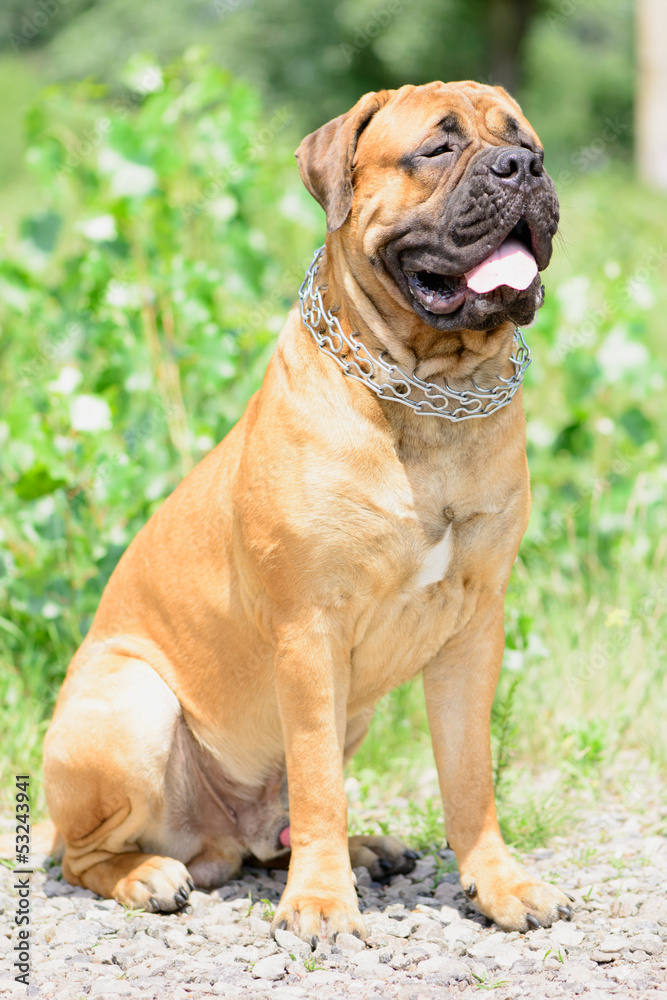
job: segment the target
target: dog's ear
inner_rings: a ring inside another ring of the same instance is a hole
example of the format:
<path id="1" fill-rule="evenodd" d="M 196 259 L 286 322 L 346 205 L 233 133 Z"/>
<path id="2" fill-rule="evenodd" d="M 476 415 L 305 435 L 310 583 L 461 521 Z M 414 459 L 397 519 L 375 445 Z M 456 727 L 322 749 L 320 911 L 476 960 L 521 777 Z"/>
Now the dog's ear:
<path id="1" fill-rule="evenodd" d="M 350 111 L 334 119 L 304 138 L 296 151 L 296 156 L 301 177 L 306 188 L 326 212 L 328 232 L 334 232 L 342 226 L 350 211 L 353 197 L 352 174 L 353 162 L 359 137 L 374 115 L 386 102 L 390 96 L 387 91 L 365 94 Z"/>

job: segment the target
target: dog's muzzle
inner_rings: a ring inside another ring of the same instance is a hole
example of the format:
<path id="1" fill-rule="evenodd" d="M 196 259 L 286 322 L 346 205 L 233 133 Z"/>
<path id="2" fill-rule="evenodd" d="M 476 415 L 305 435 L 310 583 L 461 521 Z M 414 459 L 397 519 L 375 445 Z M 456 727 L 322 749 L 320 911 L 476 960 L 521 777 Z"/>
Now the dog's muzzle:
<path id="1" fill-rule="evenodd" d="M 507 319 L 517 324 L 529 323 L 544 300 L 539 274 L 549 263 L 559 215 L 553 183 L 543 167 L 542 154 L 523 147 L 493 147 L 475 155 L 457 186 L 442 200 L 440 213 L 434 212 L 432 198 L 414 211 L 407 230 L 383 249 L 386 265 L 419 316 L 438 329 L 491 329 Z"/>

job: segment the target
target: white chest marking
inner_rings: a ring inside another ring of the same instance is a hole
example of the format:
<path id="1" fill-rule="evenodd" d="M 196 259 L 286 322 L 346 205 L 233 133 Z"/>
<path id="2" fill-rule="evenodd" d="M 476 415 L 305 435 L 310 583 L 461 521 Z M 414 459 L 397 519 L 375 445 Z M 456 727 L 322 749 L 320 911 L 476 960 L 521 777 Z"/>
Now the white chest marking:
<path id="1" fill-rule="evenodd" d="M 452 555 L 452 525 L 449 524 L 441 540 L 432 547 L 426 556 L 414 581 L 418 587 L 424 587 L 443 579 L 447 570 Z"/>

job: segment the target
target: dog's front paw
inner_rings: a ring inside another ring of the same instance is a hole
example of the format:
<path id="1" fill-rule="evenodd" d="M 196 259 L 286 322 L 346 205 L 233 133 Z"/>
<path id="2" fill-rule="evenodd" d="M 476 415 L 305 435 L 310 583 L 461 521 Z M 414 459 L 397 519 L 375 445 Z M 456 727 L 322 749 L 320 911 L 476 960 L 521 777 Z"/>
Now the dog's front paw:
<path id="1" fill-rule="evenodd" d="M 406 874 L 412 871 L 419 855 L 401 842 L 398 838 L 390 836 L 369 836 L 360 835 L 349 837 L 349 849 L 352 868 L 362 867 L 366 868 L 374 880 L 381 882 L 397 874 Z"/>
<path id="2" fill-rule="evenodd" d="M 194 884 L 187 868 L 179 861 L 168 857 L 150 856 L 116 884 L 113 895 L 118 902 L 134 909 L 140 908 L 153 912 L 172 912 L 182 909 L 187 901 Z"/>
<path id="3" fill-rule="evenodd" d="M 485 915 L 494 921 L 502 930 L 524 932 L 532 928 L 547 927 L 559 919 L 571 919 L 573 912 L 566 895 L 555 886 L 535 879 L 513 862 L 509 861 L 475 874 L 467 871 L 461 875 L 461 882 L 467 898 Z"/>
<path id="4" fill-rule="evenodd" d="M 286 891 L 276 911 L 271 927 L 272 935 L 277 930 L 286 929 L 294 933 L 315 948 L 321 938 L 333 944 L 338 933 L 350 933 L 364 940 L 366 936 L 364 923 L 355 900 L 347 900 L 340 897 L 317 894 L 299 894 Z"/>

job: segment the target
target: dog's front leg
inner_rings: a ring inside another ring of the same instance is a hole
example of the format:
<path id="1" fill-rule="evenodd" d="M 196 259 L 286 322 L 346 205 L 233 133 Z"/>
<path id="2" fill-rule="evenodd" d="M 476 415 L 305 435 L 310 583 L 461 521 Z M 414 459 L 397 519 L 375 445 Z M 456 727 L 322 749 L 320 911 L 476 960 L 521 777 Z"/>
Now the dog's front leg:
<path id="1" fill-rule="evenodd" d="M 332 941 L 339 932 L 346 932 L 365 937 L 365 929 L 359 912 L 349 856 L 347 830 L 347 807 L 343 776 L 343 755 L 350 674 L 349 650 L 336 637 L 325 616 L 321 614 L 302 626 L 292 625 L 281 634 L 275 662 L 275 681 L 285 746 L 289 790 L 290 832 L 292 852 L 287 885 L 273 921 L 272 929 L 287 928 L 315 946 L 321 935 Z"/>
<path id="2" fill-rule="evenodd" d="M 423 672 L 427 709 L 444 808 L 447 838 L 457 857 L 462 885 L 467 895 L 481 911 L 504 929 L 524 931 L 572 915 L 566 896 L 553 886 L 534 879 L 514 861 L 503 842 L 497 822 L 494 796 L 490 739 L 490 714 L 504 649 L 503 607 L 499 600 L 478 611 L 466 629 L 450 642 Z"/>

